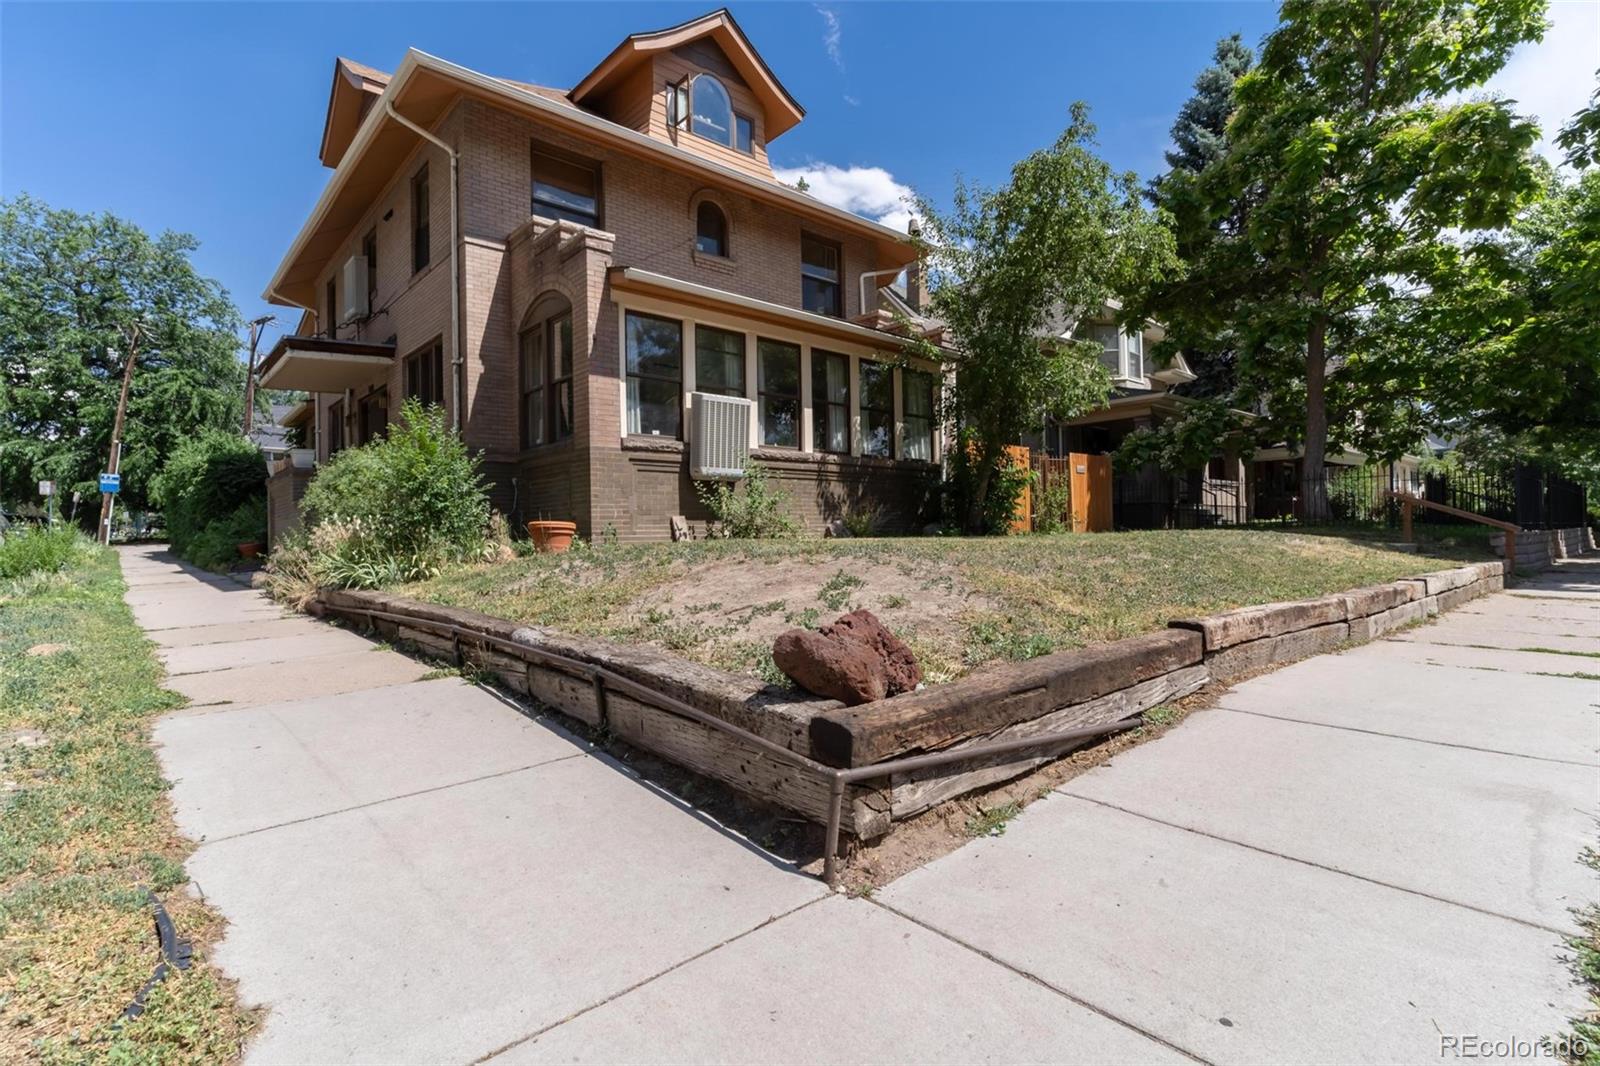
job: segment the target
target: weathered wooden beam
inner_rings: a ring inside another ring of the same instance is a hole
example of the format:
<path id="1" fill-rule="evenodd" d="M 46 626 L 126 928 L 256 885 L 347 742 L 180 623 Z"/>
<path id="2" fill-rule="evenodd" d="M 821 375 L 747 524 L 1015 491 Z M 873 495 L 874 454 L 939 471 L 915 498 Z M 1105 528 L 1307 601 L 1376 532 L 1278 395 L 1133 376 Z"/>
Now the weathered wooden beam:
<path id="1" fill-rule="evenodd" d="M 1063 707 L 1049 713 L 952 746 L 952 751 L 982 743 L 1058 732 L 1085 726 L 1118 722 L 1156 706 L 1191 694 L 1206 684 L 1210 674 L 1204 665 L 1187 666 L 1095 699 Z M 985 758 L 947 768 L 921 771 L 893 778 L 890 798 L 892 819 L 899 822 L 950 799 L 1017 777 L 1072 750 L 1057 746 L 1040 754 L 1012 753 Z M 1083 744 L 1097 743 L 1099 739 L 1088 739 Z"/>
<path id="2" fill-rule="evenodd" d="M 812 757 L 834 766 L 857 767 L 913 752 L 934 750 L 1040 716 L 1067 705 L 1081 703 L 1177 669 L 1200 663 L 1203 641 L 1197 632 L 1173 629 L 1106 644 L 1000 665 L 946 684 L 858 706 L 821 711 L 810 720 Z"/>

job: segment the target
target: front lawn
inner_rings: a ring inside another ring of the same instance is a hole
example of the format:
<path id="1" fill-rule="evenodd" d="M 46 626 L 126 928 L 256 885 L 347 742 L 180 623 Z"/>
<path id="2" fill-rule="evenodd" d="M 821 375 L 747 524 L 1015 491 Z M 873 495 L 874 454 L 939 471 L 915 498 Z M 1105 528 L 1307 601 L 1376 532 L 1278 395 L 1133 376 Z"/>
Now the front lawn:
<path id="1" fill-rule="evenodd" d="M 162 669 L 123 601 L 123 584 L 114 552 L 87 547 L 71 569 L 0 583 L 0 1061 L 95 1062 L 227 1061 L 236 1058 L 250 1020 L 236 1007 L 232 988 L 204 963 L 205 946 L 222 928 L 216 912 L 188 895 L 182 863 L 192 847 L 174 829 L 163 777 L 146 732 L 153 716 L 182 704 L 182 698 L 161 688 Z M 181 937 L 195 941 L 194 968 L 174 973 L 151 993 L 143 1016 L 119 1028 L 120 1016 L 160 959 L 147 890 L 161 897 Z"/>
<path id="2" fill-rule="evenodd" d="M 1271 530 L 1194 530 L 992 538 L 906 538 L 769 541 L 712 541 L 634 546 L 606 546 L 465 568 L 395 590 L 402 594 L 570 632 L 659 645 L 694 660 L 779 682 L 770 654 L 772 637 L 789 626 L 814 626 L 856 606 L 869 608 L 912 645 L 930 682 L 946 681 L 993 659 L 1028 657 L 1158 629 L 1171 618 L 1256 603 L 1314 596 L 1488 557 L 1481 536 L 1425 545 L 1421 555 L 1405 554 L 1352 538 Z"/>

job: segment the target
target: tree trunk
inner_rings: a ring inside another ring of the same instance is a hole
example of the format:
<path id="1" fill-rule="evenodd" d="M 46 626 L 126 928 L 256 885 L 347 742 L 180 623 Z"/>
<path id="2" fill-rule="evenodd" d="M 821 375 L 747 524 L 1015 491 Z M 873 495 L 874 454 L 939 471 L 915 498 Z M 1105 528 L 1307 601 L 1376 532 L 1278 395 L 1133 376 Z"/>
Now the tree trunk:
<path id="1" fill-rule="evenodd" d="M 984 507 L 993 478 L 998 449 L 993 447 L 985 440 L 979 443 L 976 459 L 976 478 L 971 497 L 968 502 L 968 512 L 966 516 L 966 528 L 968 533 L 979 534 L 988 532 L 983 526 Z"/>
<path id="2" fill-rule="evenodd" d="M 1302 469 L 1302 505 L 1305 519 L 1326 520 L 1331 516 L 1325 472 L 1325 458 L 1328 427 L 1325 396 L 1327 320 L 1319 314 L 1313 321 L 1308 335 L 1306 354 L 1306 417 Z"/>

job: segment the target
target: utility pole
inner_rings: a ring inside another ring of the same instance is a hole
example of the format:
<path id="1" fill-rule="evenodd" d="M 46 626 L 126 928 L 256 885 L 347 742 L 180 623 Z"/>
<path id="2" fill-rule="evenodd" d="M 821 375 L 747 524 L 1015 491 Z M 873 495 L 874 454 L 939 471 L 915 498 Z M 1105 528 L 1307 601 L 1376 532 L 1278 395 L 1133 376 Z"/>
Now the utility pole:
<path id="1" fill-rule="evenodd" d="M 140 324 L 136 322 L 127 329 L 129 347 L 114 425 L 107 473 L 119 473 L 120 458 L 125 415 L 130 386 L 137 355 L 140 335 Z M 99 534 L 98 538 L 103 545 L 109 545 L 113 494 L 103 491 Z"/>
<path id="2" fill-rule="evenodd" d="M 259 317 L 249 323 L 250 331 L 250 345 L 247 378 L 245 389 L 243 421 L 243 434 L 248 438 L 252 427 L 255 380 L 256 354 L 261 328 L 275 320 L 275 315 L 268 314 Z"/>

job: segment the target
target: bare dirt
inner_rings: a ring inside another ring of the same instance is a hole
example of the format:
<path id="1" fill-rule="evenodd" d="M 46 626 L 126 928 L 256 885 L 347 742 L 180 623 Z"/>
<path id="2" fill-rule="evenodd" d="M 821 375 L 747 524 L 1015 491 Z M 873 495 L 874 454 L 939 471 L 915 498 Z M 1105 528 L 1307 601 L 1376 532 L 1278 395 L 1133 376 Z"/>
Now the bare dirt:
<path id="1" fill-rule="evenodd" d="M 943 680 L 957 671 L 966 632 L 965 619 L 976 612 L 995 610 L 995 602 L 965 586 L 956 569 L 921 560 L 881 560 L 852 558 L 822 565 L 800 559 L 728 559 L 692 566 L 670 582 L 636 598 L 624 607 L 617 621 L 643 630 L 692 627 L 698 637 L 709 642 L 757 643 L 769 648 L 775 636 L 791 628 L 815 628 L 859 607 L 872 611 L 890 630 L 911 644 L 931 681 Z M 653 642 L 674 645 L 671 637 Z"/>

